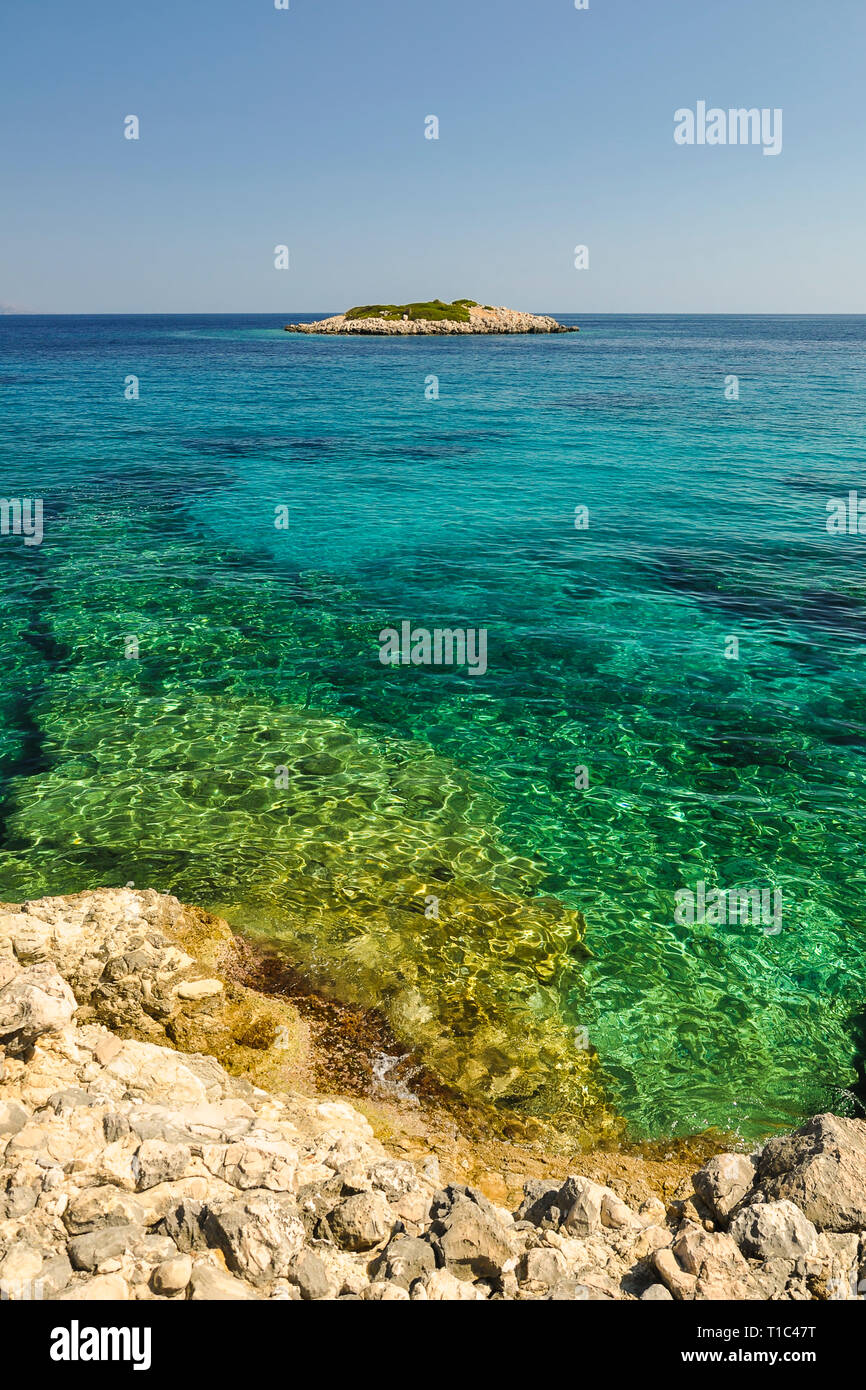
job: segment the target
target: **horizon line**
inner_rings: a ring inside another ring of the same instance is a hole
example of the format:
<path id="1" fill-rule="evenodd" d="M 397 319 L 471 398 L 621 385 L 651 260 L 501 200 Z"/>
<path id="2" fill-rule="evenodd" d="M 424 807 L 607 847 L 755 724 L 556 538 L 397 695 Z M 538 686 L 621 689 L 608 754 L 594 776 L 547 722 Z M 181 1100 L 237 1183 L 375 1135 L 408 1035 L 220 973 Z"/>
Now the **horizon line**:
<path id="1" fill-rule="evenodd" d="M 836 317 L 847 318 L 866 317 L 866 310 L 825 310 L 821 311 L 771 310 L 712 311 L 706 310 L 571 310 L 561 309 L 530 311 L 540 313 L 591 317 L 646 317 L 759 318 L 763 317 L 818 318 Z M 0 320 L 17 318 L 64 317 L 256 317 L 281 318 L 288 314 L 321 314 L 325 317 L 341 314 L 344 310 L 328 311 L 297 309 L 284 311 L 268 310 L 113 310 L 90 311 L 0 310 Z"/>

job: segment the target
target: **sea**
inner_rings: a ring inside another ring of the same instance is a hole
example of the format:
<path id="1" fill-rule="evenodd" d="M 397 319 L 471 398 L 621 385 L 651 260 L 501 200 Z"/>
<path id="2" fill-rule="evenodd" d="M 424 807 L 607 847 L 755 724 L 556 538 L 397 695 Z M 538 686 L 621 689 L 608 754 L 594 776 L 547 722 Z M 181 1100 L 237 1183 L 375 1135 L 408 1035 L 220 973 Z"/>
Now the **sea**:
<path id="1" fill-rule="evenodd" d="M 866 732 L 866 317 L 556 315 L 579 334 L 365 338 L 286 334 L 283 324 L 326 314 L 0 317 L 0 896 L 7 903 L 108 885 L 158 889 L 213 910 L 308 973 L 318 988 L 385 1015 L 396 1039 L 448 1083 L 482 1102 L 581 1125 L 612 1110 L 636 1139 L 664 1139 L 713 1128 L 752 1141 L 822 1110 L 864 1115 Z"/>

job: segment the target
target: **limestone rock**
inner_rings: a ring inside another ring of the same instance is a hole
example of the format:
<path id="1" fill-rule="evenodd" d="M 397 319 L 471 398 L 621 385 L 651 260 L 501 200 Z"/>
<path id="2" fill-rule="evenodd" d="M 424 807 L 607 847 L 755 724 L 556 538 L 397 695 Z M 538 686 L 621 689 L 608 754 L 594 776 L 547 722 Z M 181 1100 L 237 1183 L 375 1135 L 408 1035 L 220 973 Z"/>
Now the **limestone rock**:
<path id="1" fill-rule="evenodd" d="M 189 1297 L 191 1301 L 240 1301 L 254 1298 L 255 1294 L 243 1281 L 209 1264 L 201 1263 L 193 1268 L 189 1284 Z"/>
<path id="2" fill-rule="evenodd" d="M 115 1258 L 128 1249 L 134 1237 L 140 1234 L 140 1229 L 131 1225 L 105 1227 L 97 1231 L 74 1237 L 68 1243 L 68 1255 L 74 1270 L 97 1271 L 105 1261 Z"/>
<path id="3" fill-rule="evenodd" d="M 524 1198 L 515 1215 L 518 1221 L 524 1221 L 540 1227 L 547 1226 L 553 1228 L 558 1227 L 562 1218 L 562 1213 L 557 1204 L 561 1187 L 561 1183 L 538 1180 L 529 1180 L 524 1185 Z"/>
<path id="4" fill-rule="evenodd" d="M 28 1122 L 30 1118 L 29 1111 L 18 1102 L 13 1100 L 6 1102 L 0 1102 L 0 1140 L 16 1135 Z"/>
<path id="5" fill-rule="evenodd" d="M 282 1142 L 251 1139 L 224 1147 L 208 1146 L 203 1152 L 203 1161 L 210 1171 L 231 1185 L 244 1190 L 255 1188 L 286 1192 L 293 1192 L 297 1167 L 297 1153 L 288 1143 Z"/>
<path id="6" fill-rule="evenodd" d="M 32 1046 L 43 1034 L 61 1029 L 69 1023 L 75 1013 L 77 1005 L 72 991 L 53 965 L 47 962 L 28 966 L 18 971 L 0 989 L 0 1042 L 14 1055 Z"/>
<path id="7" fill-rule="evenodd" d="M 192 1274 L 192 1260 L 189 1254 L 180 1254 L 173 1258 L 168 1259 L 159 1264 L 153 1272 L 152 1279 L 152 1287 L 157 1294 L 170 1297 L 179 1294 L 188 1287 Z"/>
<path id="8" fill-rule="evenodd" d="M 638 1224 L 637 1217 L 626 1204 L 612 1190 L 604 1188 L 603 1191 L 601 1211 L 601 1221 L 603 1226 L 616 1230 L 626 1228 Z"/>
<path id="9" fill-rule="evenodd" d="M 729 1235 L 719 1232 L 709 1233 L 701 1227 L 688 1222 L 683 1225 L 674 1242 L 672 1252 L 686 1273 L 696 1278 L 694 1297 L 725 1300 L 746 1298 L 755 1293 L 749 1267 L 733 1239 Z M 661 1251 L 656 1257 L 656 1267 L 662 1272 L 658 1260 L 667 1252 Z"/>
<path id="10" fill-rule="evenodd" d="M 221 994 L 224 987 L 221 981 L 213 979 L 201 979 L 197 980 L 184 981 L 175 987 L 175 992 L 178 998 L 191 1001 L 196 1001 L 215 997 Z"/>
<path id="11" fill-rule="evenodd" d="M 556 1204 L 563 1213 L 562 1223 L 563 1229 L 574 1235 L 586 1235 L 598 1230 L 602 1223 L 602 1207 L 606 1192 L 604 1187 L 584 1177 L 569 1177 L 559 1192 Z"/>
<path id="12" fill-rule="evenodd" d="M 371 1250 L 385 1240 L 392 1228 L 393 1220 L 387 1201 L 380 1192 L 364 1192 L 350 1196 L 333 1211 L 328 1221 L 335 1239 L 343 1249 L 355 1251 Z"/>
<path id="13" fill-rule="evenodd" d="M 653 1258 L 654 1266 L 664 1284 L 675 1299 L 681 1301 L 689 1301 L 694 1299 L 697 1282 L 696 1276 L 685 1271 L 675 1257 L 672 1250 L 666 1248 L 657 1250 Z"/>
<path id="14" fill-rule="evenodd" d="M 111 1184 L 102 1184 L 92 1187 L 85 1187 L 72 1198 L 64 1212 L 63 1219 L 67 1229 L 73 1236 L 105 1227 L 133 1225 L 140 1226 L 144 1224 L 146 1209 L 140 1200 L 129 1193 Z"/>
<path id="15" fill-rule="evenodd" d="M 132 1169 L 138 1191 L 152 1188 L 164 1182 L 171 1182 L 183 1176 L 189 1166 L 191 1159 L 190 1148 L 181 1144 L 169 1144 L 156 1139 L 149 1139 L 140 1144 L 133 1157 Z"/>
<path id="16" fill-rule="evenodd" d="M 486 1298 L 486 1293 L 474 1285 L 456 1277 L 449 1269 L 438 1269 L 427 1275 L 413 1286 L 412 1299 L 422 1298 L 432 1301 L 478 1301 Z"/>
<path id="17" fill-rule="evenodd" d="M 744 1255 L 759 1260 L 793 1260 L 814 1255 L 818 1248 L 818 1233 L 815 1227 L 791 1201 L 782 1201 L 746 1206 L 732 1219 L 729 1233 Z"/>
<path id="18" fill-rule="evenodd" d="M 786 1198 L 795 1203 L 819 1231 L 852 1232 L 866 1230 L 866 1122 L 820 1114 L 789 1136 L 770 1139 L 762 1151 L 758 1165 L 758 1187 L 770 1199 Z"/>
<path id="19" fill-rule="evenodd" d="M 127 1301 L 130 1296 L 129 1284 L 119 1273 L 110 1273 L 97 1276 L 82 1282 L 70 1286 L 55 1296 L 55 1301 Z"/>
<path id="20" fill-rule="evenodd" d="M 244 1199 L 215 1211 L 209 1210 L 203 1223 L 209 1241 L 223 1252 L 230 1269 L 258 1285 L 287 1275 L 294 1259 L 304 1244 L 304 1227 L 296 1212 L 296 1205 L 293 1199 L 263 1191 L 251 1191 Z"/>
<path id="21" fill-rule="evenodd" d="M 632 1247 L 632 1254 L 635 1259 L 639 1260 L 651 1255 L 656 1251 L 672 1245 L 672 1233 L 667 1227 L 658 1225 L 645 1226 L 639 1233 Z"/>
<path id="22" fill-rule="evenodd" d="M 407 1289 L 417 1280 L 434 1271 L 436 1267 L 435 1253 L 429 1242 L 421 1239 L 405 1236 L 399 1236 L 390 1242 L 384 1253 L 383 1273 L 385 1278 L 398 1284 Z"/>
<path id="23" fill-rule="evenodd" d="M 370 1285 L 363 1291 L 362 1298 L 366 1301 L 409 1301 L 410 1296 L 408 1291 L 398 1284 L 380 1282 Z"/>
<path id="24" fill-rule="evenodd" d="M 520 1262 L 517 1273 L 519 1282 L 530 1287 L 546 1289 L 553 1289 L 568 1275 L 568 1262 L 560 1251 L 545 1247 L 535 1247 L 526 1252 Z"/>
<path id="25" fill-rule="evenodd" d="M 749 1157 L 734 1152 L 714 1156 L 693 1178 L 695 1190 L 705 1203 L 717 1221 L 725 1223 L 733 1210 L 741 1203 L 752 1188 L 755 1178 L 755 1162 Z"/>
<path id="26" fill-rule="evenodd" d="M 302 1299 L 306 1301 L 317 1301 L 332 1296 L 333 1288 L 326 1266 L 320 1257 L 313 1251 L 307 1250 L 301 1254 L 293 1269 L 293 1276 L 297 1283 Z"/>
<path id="27" fill-rule="evenodd" d="M 435 1227 L 446 1268 L 459 1279 L 498 1279 L 515 1255 L 514 1247 L 508 1231 L 486 1210 L 476 1201 L 459 1197 L 452 1205 L 448 1215 Z"/>

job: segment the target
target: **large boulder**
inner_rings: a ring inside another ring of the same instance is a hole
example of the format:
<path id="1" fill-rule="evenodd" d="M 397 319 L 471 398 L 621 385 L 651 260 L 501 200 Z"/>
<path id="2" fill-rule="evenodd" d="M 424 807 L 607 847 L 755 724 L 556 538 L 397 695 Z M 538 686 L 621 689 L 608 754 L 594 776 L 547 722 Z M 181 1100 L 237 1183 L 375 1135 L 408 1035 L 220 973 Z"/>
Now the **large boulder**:
<path id="1" fill-rule="evenodd" d="M 329 1223 L 335 1240 L 342 1249 L 357 1252 L 372 1250 L 387 1238 L 395 1224 L 393 1214 L 383 1194 L 376 1192 L 364 1192 L 349 1196 L 330 1214 Z"/>
<path id="2" fill-rule="evenodd" d="M 183 1176 L 191 1162 L 191 1151 L 187 1146 L 180 1144 L 169 1144 L 156 1139 L 149 1139 L 142 1142 L 133 1156 L 132 1169 L 136 1182 L 136 1186 L 139 1191 L 150 1189 L 162 1183 L 175 1181 Z"/>
<path id="3" fill-rule="evenodd" d="M 695 1191 L 709 1209 L 715 1220 L 724 1223 L 752 1189 L 755 1179 L 755 1161 L 746 1155 L 733 1153 L 715 1155 L 693 1178 Z"/>
<path id="4" fill-rule="evenodd" d="M 256 1285 L 287 1276 L 294 1260 L 304 1244 L 305 1236 L 303 1224 L 296 1213 L 294 1199 L 264 1191 L 251 1191 L 241 1200 L 215 1211 L 209 1210 L 204 1220 L 204 1229 L 210 1244 L 222 1250 L 230 1270 Z"/>
<path id="5" fill-rule="evenodd" d="M 761 1192 L 769 1199 L 787 1199 L 796 1205 L 819 1231 L 854 1232 L 866 1229 L 866 1122 L 821 1113 L 791 1135 L 769 1140 L 759 1157 L 757 1183 Z"/>
<path id="6" fill-rule="evenodd" d="M 583 1176 L 570 1176 L 563 1185 L 556 1200 L 556 1205 L 562 1213 L 562 1227 L 568 1234 L 576 1236 L 586 1236 L 601 1229 L 603 1204 L 608 1189 Z"/>
<path id="7" fill-rule="evenodd" d="M 452 1184 L 436 1193 L 431 1206 L 432 1224 L 430 1228 L 440 1255 L 439 1265 L 444 1264 L 450 1273 L 462 1280 L 482 1279 L 499 1280 L 506 1268 L 513 1265 L 516 1255 L 513 1237 L 506 1223 L 513 1219 L 505 1213 L 501 1213 L 477 1188 Z"/>
<path id="8" fill-rule="evenodd" d="M 293 1277 L 303 1301 L 316 1301 L 334 1296 L 334 1289 L 325 1264 L 315 1252 L 308 1249 L 302 1252 L 293 1269 Z"/>
<path id="9" fill-rule="evenodd" d="M 695 1280 L 692 1296 L 697 1299 L 725 1300 L 753 1298 L 757 1295 L 749 1266 L 731 1236 L 720 1232 L 708 1232 L 693 1222 L 684 1222 L 673 1244 L 672 1252 L 658 1251 L 655 1260 L 656 1268 L 676 1298 L 677 1292 L 668 1279 L 662 1257 L 671 1253 L 684 1271 Z"/>
<path id="10" fill-rule="evenodd" d="M 446 1269 L 460 1279 L 499 1279 L 516 1254 L 509 1232 L 492 1212 L 470 1199 L 460 1198 L 453 1204 L 449 1213 L 435 1228 Z"/>
<path id="11" fill-rule="evenodd" d="M 408 1290 L 416 1280 L 434 1271 L 436 1267 L 435 1255 L 430 1242 L 418 1238 L 401 1235 L 391 1241 L 384 1253 L 382 1276 Z"/>
<path id="12" fill-rule="evenodd" d="M 815 1227 L 791 1201 L 782 1200 L 744 1207 L 733 1219 L 730 1226 L 730 1235 L 745 1256 L 765 1261 L 778 1259 L 790 1261 L 814 1255 L 818 1250 L 819 1236 Z"/>
<path id="13" fill-rule="evenodd" d="M 97 1271 L 105 1261 L 116 1258 L 125 1252 L 135 1238 L 142 1233 L 142 1228 L 129 1224 L 123 1225 L 107 1226 L 95 1231 L 73 1237 L 68 1244 L 68 1255 L 74 1269 L 79 1270 Z"/>

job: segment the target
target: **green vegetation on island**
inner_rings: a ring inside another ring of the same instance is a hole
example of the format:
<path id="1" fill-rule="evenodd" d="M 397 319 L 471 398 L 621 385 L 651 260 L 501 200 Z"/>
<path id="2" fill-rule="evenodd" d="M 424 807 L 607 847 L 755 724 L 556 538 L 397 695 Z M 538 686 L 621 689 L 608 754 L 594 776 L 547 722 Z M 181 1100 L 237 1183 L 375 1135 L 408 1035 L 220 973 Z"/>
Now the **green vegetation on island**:
<path id="1" fill-rule="evenodd" d="M 388 320 L 401 320 L 405 317 L 410 320 L 470 322 L 469 308 L 476 306 L 476 301 L 465 298 L 446 303 L 438 299 L 432 301 L 412 303 L 401 305 L 367 305 L 350 308 L 345 315 L 346 320 L 377 318 Z"/>

